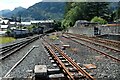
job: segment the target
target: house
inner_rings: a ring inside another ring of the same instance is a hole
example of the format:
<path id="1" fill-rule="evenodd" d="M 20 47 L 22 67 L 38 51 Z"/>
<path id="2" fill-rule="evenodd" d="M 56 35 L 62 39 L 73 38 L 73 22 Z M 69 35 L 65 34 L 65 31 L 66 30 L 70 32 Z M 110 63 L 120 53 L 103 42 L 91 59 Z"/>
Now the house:
<path id="1" fill-rule="evenodd" d="M 10 29 L 9 25 L 0 25 L 0 35 L 5 35 L 8 29 Z"/>
<path id="2" fill-rule="evenodd" d="M 9 25 L 1 25 L 0 30 L 1 31 L 8 31 L 6 30 L 10 29 Z"/>
<path id="3" fill-rule="evenodd" d="M 24 28 L 26 28 L 30 26 L 31 26 L 31 22 L 21 22 L 21 26 Z"/>
<path id="4" fill-rule="evenodd" d="M 30 26 L 31 24 L 31 22 L 22 22 L 20 23 L 24 26 Z"/>
<path id="5" fill-rule="evenodd" d="M 16 27 L 17 25 L 17 23 L 15 22 L 10 22 L 10 27 Z"/>
<path id="6" fill-rule="evenodd" d="M 10 21 L 8 20 L 1 20 L 1 24 L 4 25 L 10 25 Z"/>
<path id="7" fill-rule="evenodd" d="M 10 29 L 10 21 L 9 20 L 5 20 L 1 19 L 0 24 L 0 35 L 5 35 L 8 29 Z"/>

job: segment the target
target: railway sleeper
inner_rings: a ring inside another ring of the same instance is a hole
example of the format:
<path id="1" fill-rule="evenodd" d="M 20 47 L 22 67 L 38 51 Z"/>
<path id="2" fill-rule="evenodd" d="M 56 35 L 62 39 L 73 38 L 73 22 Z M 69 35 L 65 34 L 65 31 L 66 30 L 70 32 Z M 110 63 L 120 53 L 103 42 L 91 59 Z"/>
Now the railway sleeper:
<path id="1" fill-rule="evenodd" d="M 68 66 L 73 66 L 69 63 L 65 63 L 63 64 L 67 67 Z"/>
<path id="2" fill-rule="evenodd" d="M 76 72 L 72 72 L 72 76 L 73 76 L 77 79 L 83 79 L 87 77 L 85 76 L 81 73 Z"/>

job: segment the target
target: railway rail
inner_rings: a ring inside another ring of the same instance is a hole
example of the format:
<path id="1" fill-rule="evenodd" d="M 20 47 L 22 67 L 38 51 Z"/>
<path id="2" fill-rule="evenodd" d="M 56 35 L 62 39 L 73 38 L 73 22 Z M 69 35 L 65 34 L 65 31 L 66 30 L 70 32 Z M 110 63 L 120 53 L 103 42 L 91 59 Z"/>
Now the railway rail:
<path id="1" fill-rule="evenodd" d="M 88 38 L 89 39 L 85 38 L 79 38 L 79 36 L 73 36 L 73 33 L 72 35 L 68 34 L 67 33 L 68 36 L 79 40 L 83 42 L 85 42 L 85 44 L 90 45 L 95 48 L 99 49 L 99 50 L 104 52 L 117 58 L 118 59 L 120 59 L 120 50 L 116 48 L 105 45 L 94 41 L 95 40 L 91 40 Z"/>
<path id="2" fill-rule="evenodd" d="M 67 34 L 75 36 L 82 38 L 89 39 L 87 40 L 95 41 L 95 42 L 104 44 L 110 46 L 120 49 L 120 41 L 117 41 L 113 40 L 115 41 L 112 40 L 104 39 L 96 37 L 89 37 L 77 34 L 67 33 L 65 34 Z M 114 50 L 116 51 L 120 51 L 120 50 Z M 112 48 L 111 50 L 113 50 Z M 105 45 L 105 47 L 106 47 L 106 46 Z"/>
<path id="3" fill-rule="evenodd" d="M 47 41 L 43 39 L 44 41 L 44 43 L 43 44 L 48 51 L 52 56 L 55 61 L 58 65 L 63 71 L 63 72 L 67 77 L 68 79 L 73 80 L 80 79 L 81 78 L 85 79 L 84 78 L 91 80 L 95 80 L 95 78 L 93 78 L 90 74 L 80 67 L 77 63 L 72 60 L 74 59 L 72 59 L 63 52 L 65 51 L 63 51 L 57 46 L 53 44 L 48 43 Z M 67 67 L 65 63 L 67 62 L 68 64 L 69 62 L 69 66 L 70 64 L 72 68 L 75 69 L 75 72 L 72 72 L 69 67 Z M 66 62 L 63 61 L 63 59 L 66 61 Z M 62 56 L 62 61 L 61 59 Z"/>
<path id="4" fill-rule="evenodd" d="M 39 37 L 40 36 L 36 36 L 36 37 L 28 39 L 22 42 L 17 43 L 7 46 L 6 46 L 2 48 L 1 47 L 1 51 L 0 56 L 1 54 L 0 60 L 4 60 L 5 59 L 14 53 L 18 51 L 32 42 L 38 39 Z"/>
<path id="5" fill-rule="evenodd" d="M 9 77 L 9 74 L 22 62 L 28 55 L 36 46 L 33 46 L 23 57 L 12 66 L 12 68 L 10 68 L 8 72 L 5 74 L 3 78 L 5 78 Z"/>
<path id="6" fill-rule="evenodd" d="M 80 42 L 82 41 L 89 42 L 90 44 L 90 42 L 85 40 L 81 38 L 76 37 L 72 37 L 68 35 L 66 35 L 70 37 L 65 37 L 67 36 L 63 35 L 64 37 L 73 41 L 77 43 L 85 46 L 91 49 L 92 50 L 93 50 L 100 54 L 107 56 L 107 57 L 112 59 L 113 60 L 118 61 L 116 62 L 120 62 L 120 59 L 115 57 L 116 56 L 113 56 L 109 54 L 106 52 L 102 51 L 98 49 L 95 48 L 97 47 L 93 47 L 87 44 Z M 114 54 L 116 54 L 115 52 Z M 92 43 L 91 42 L 91 44 L 92 44 Z"/>

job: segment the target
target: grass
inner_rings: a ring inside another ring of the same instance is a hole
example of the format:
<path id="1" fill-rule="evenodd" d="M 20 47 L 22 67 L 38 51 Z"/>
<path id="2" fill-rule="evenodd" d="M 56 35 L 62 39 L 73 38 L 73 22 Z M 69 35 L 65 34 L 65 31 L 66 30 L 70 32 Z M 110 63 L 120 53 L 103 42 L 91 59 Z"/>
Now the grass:
<path id="1" fill-rule="evenodd" d="M 57 40 L 59 38 L 55 35 L 51 35 L 50 34 L 49 39 L 53 40 Z"/>
<path id="2" fill-rule="evenodd" d="M 15 40 L 15 38 L 9 37 L 4 37 L 0 36 L 0 44 L 3 44 L 11 42 Z"/>

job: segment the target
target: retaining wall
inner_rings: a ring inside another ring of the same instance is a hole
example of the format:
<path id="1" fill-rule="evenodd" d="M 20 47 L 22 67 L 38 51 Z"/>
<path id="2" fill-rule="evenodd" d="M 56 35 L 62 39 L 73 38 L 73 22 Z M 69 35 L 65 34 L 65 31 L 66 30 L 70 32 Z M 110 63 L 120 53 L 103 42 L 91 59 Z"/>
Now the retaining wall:
<path id="1" fill-rule="evenodd" d="M 94 27 L 96 26 L 89 27 L 91 26 L 87 27 L 73 27 L 69 29 L 68 30 L 69 33 L 82 34 L 89 36 L 94 36 Z M 98 33 L 100 33 L 100 35 L 111 34 L 120 34 L 120 26 L 98 26 Z"/>

